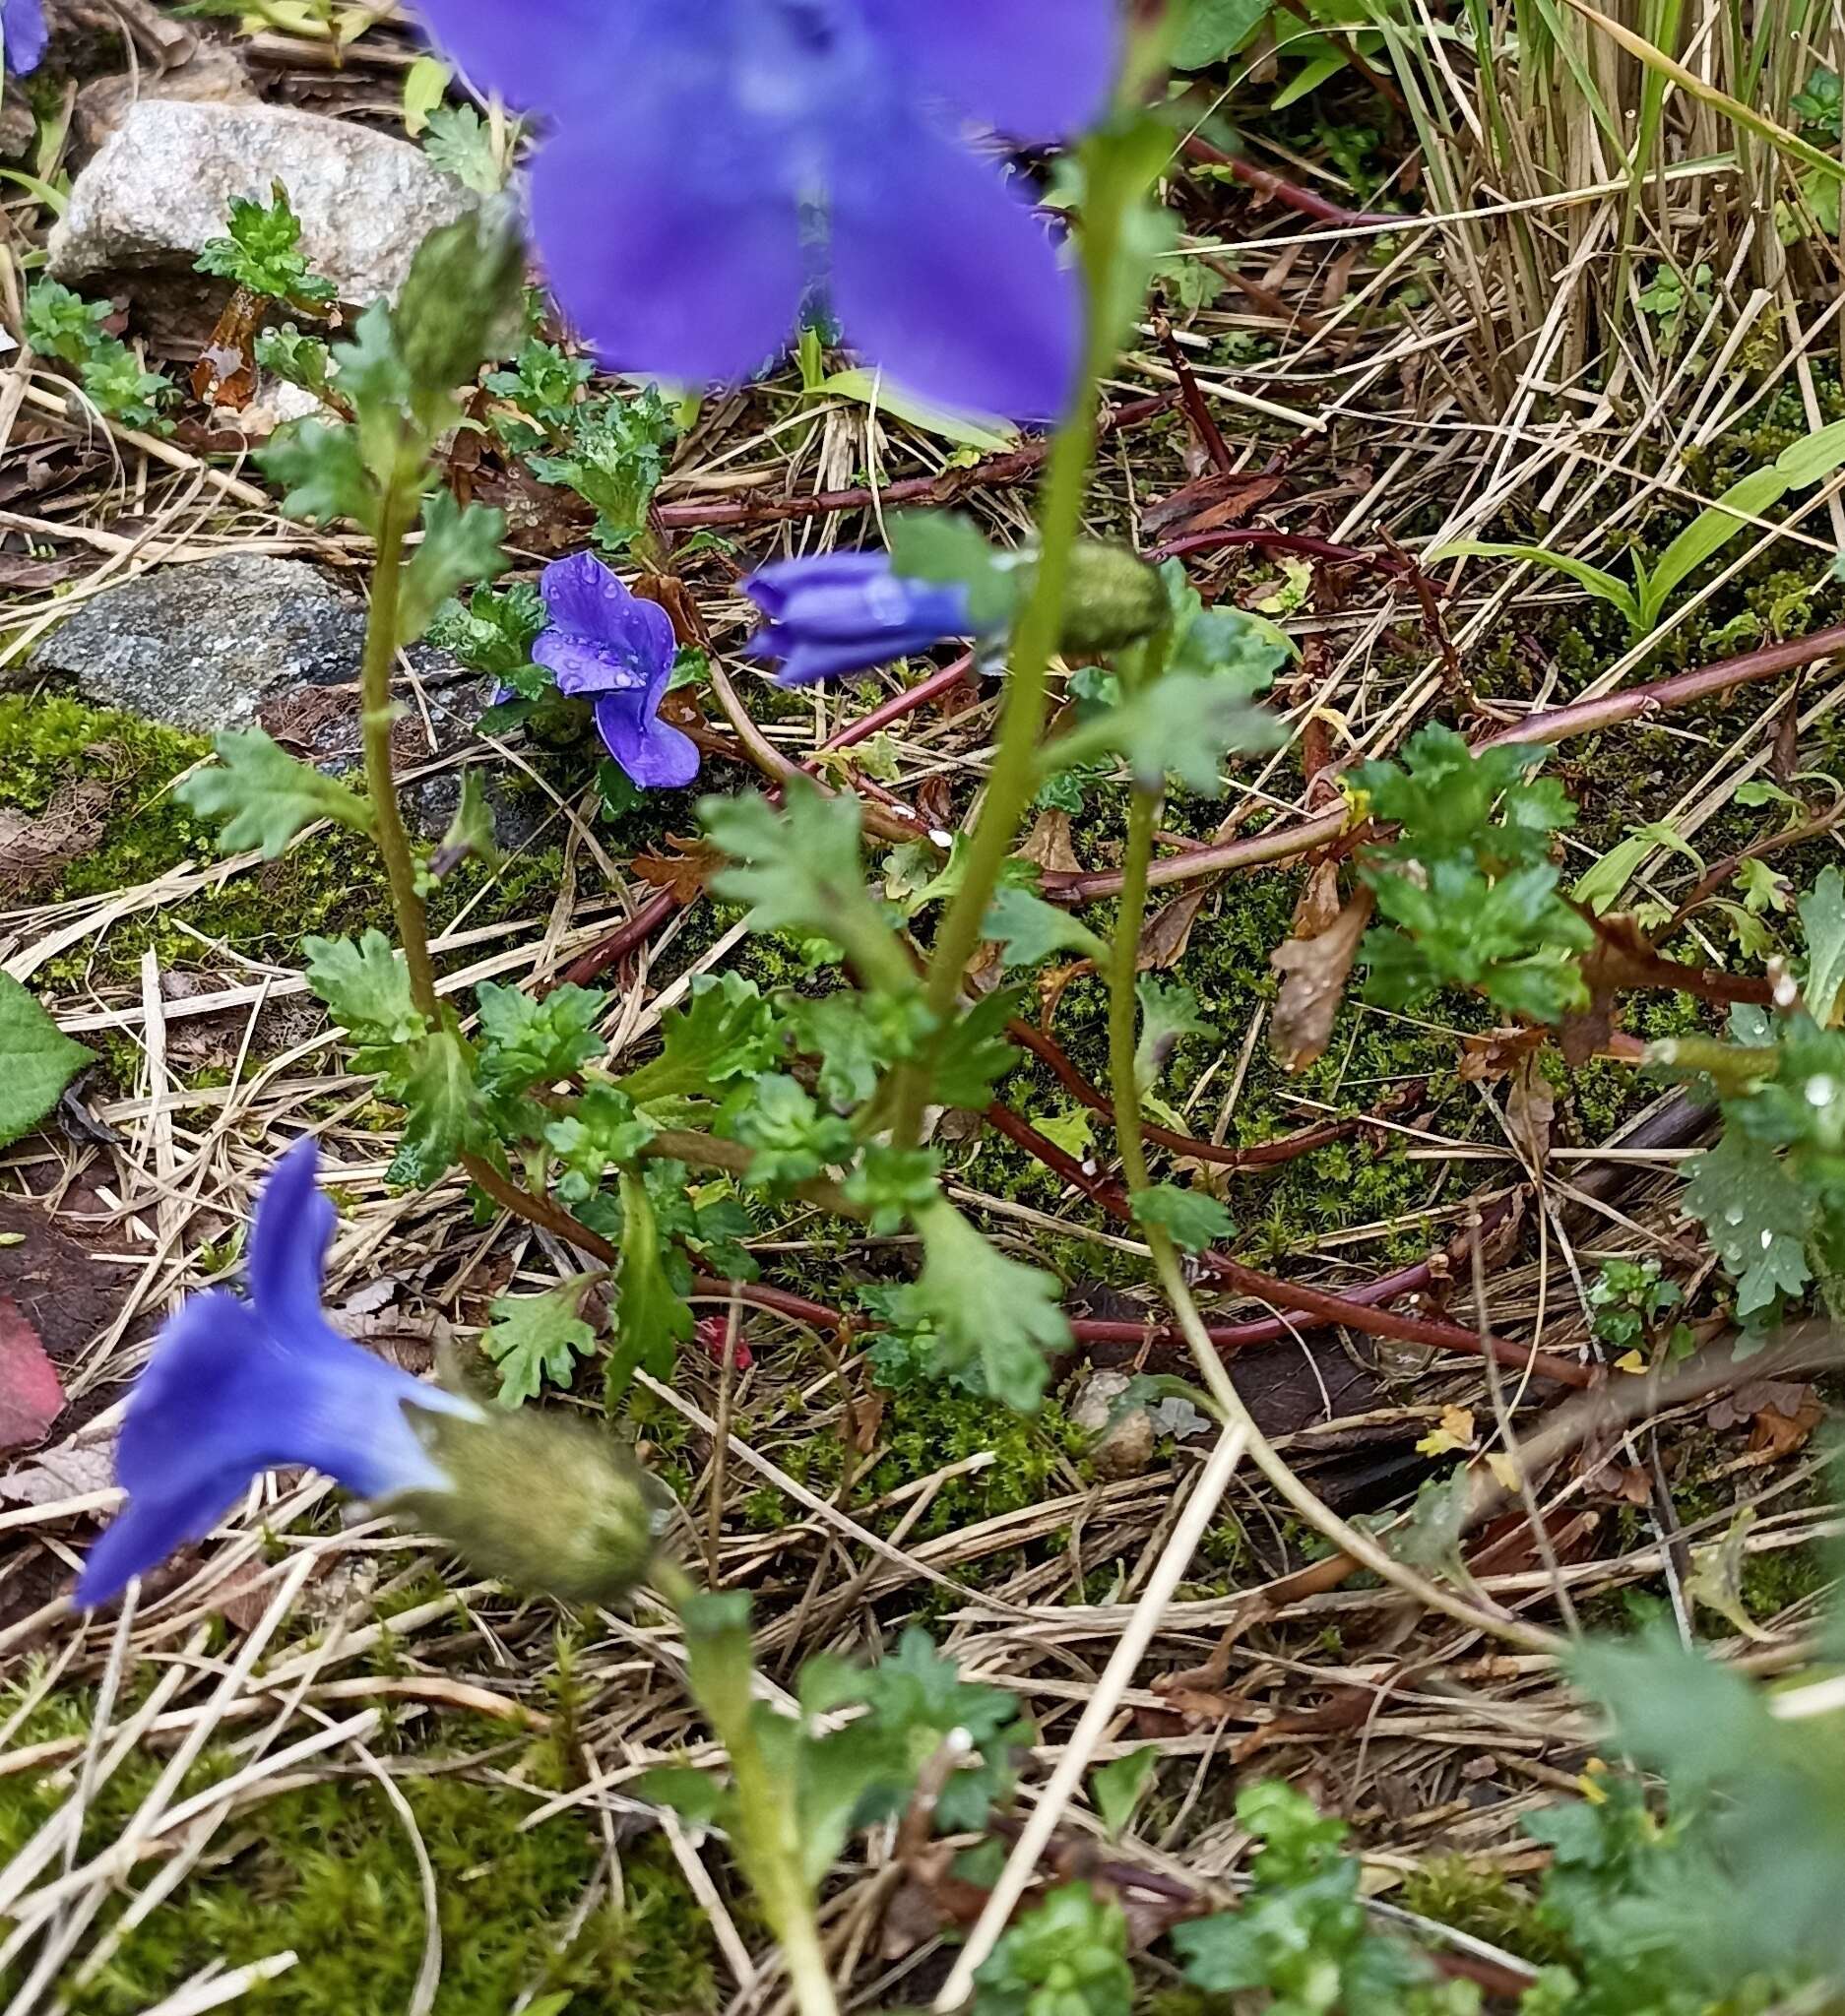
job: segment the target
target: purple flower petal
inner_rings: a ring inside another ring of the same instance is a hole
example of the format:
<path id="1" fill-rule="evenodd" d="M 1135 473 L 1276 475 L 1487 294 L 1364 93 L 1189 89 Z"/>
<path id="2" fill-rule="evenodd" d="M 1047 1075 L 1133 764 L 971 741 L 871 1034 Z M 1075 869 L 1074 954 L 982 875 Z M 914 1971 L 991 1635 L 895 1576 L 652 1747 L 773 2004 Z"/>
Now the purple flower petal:
<path id="1" fill-rule="evenodd" d="M 254 1216 L 248 1262 L 251 1295 L 263 1324 L 277 1336 L 313 1347 L 332 1334 L 321 1311 L 321 1289 L 325 1258 L 335 1226 L 334 1204 L 317 1188 L 317 1144 L 306 1136 L 278 1159 L 259 1197 Z"/>
<path id="2" fill-rule="evenodd" d="M 634 784 L 641 788 L 668 788 L 688 786 L 698 773 L 700 758 L 697 745 L 679 729 L 658 720 L 646 695 L 613 693 L 603 696 L 595 707 L 597 726 L 611 757 Z"/>
<path id="3" fill-rule="evenodd" d="M 797 203 L 764 167 L 780 151 L 758 120 L 713 105 L 702 93 L 664 91 L 657 86 L 564 125 L 539 153 L 530 174 L 533 223 L 554 291 L 609 368 L 696 384 L 739 383 L 786 349 L 807 281 Z"/>
<path id="4" fill-rule="evenodd" d="M 752 656 L 784 662 L 776 682 L 787 688 L 875 666 L 973 631 L 966 589 L 962 585 L 930 583 L 897 576 L 888 555 L 867 551 L 771 563 L 746 580 L 743 589 L 771 620 L 749 641 Z"/>
<path id="5" fill-rule="evenodd" d="M 553 672 L 560 690 L 569 695 L 587 695 L 641 686 L 664 670 L 668 672 L 676 650 L 670 619 L 660 605 L 633 596 L 614 573 L 590 552 L 552 563 L 541 577 L 541 590 L 552 627 L 541 634 L 533 649 L 534 661 Z"/>
<path id="6" fill-rule="evenodd" d="M 12 74 L 23 77 L 34 70 L 42 60 L 48 40 L 48 30 L 41 0 L 5 0 L 0 6 L 0 35 L 4 40 L 5 69 Z"/>
<path id="7" fill-rule="evenodd" d="M 744 592 L 771 620 L 779 618 L 795 595 L 828 589 L 861 589 L 892 573 L 888 554 L 872 551 L 852 551 L 800 557 L 767 563 L 755 571 L 743 584 Z"/>
<path id="8" fill-rule="evenodd" d="M 1121 55 L 1121 16 L 1115 0 L 861 0 L 870 27 L 899 67 L 957 111 L 1023 142 L 1045 142 L 1065 138 L 1096 122 L 1106 108 Z"/>
<path id="9" fill-rule="evenodd" d="M 1074 395 L 1081 348 L 1082 315 L 1079 287 L 1030 205 L 974 156 L 916 120 L 874 149 L 842 154 L 835 165 L 831 213 L 832 300 L 850 345 L 913 393 L 944 407 L 1044 423 L 1063 418 Z"/>
<path id="10" fill-rule="evenodd" d="M 446 1490 L 450 1481 L 427 1452 L 407 1409 L 478 1415 L 472 1404 L 421 1383 L 331 1330 L 320 1310 L 317 1289 L 333 1212 L 314 1189 L 314 1144 L 306 1141 L 282 1158 L 257 1207 L 250 1261 L 254 1305 L 217 1290 L 191 1298 L 164 1328 L 128 1408 L 117 1449 L 117 1476 L 130 1493 L 127 1505 L 91 1553 L 77 1591 L 79 1603 L 95 1606 L 184 1542 L 202 1537 L 254 1477 L 271 1468 L 301 1465 L 323 1471 L 362 1497 L 383 1498 L 414 1490 Z"/>
<path id="11" fill-rule="evenodd" d="M 576 100 L 594 102 L 606 96 L 609 78 L 646 26 L 631 6 L 610 4 L 610 0 L 413 0 L 428 32 L 479 90 L 496 92 L 517 107 L 554 112 Z"/>

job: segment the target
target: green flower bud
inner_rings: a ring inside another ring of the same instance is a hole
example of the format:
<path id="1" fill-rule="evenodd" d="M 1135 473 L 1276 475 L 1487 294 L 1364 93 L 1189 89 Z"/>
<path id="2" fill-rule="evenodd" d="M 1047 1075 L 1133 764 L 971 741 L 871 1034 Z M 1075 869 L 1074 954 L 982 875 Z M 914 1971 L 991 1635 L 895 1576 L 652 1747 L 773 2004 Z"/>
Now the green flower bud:
<path id="1" fill-rule="evenodd" d="M 668 1490 L 608 1435 L 560 1415 L 498 1410 L 443 1414 L 413 1407 L 407 1410 L 419 1437 L 453 1488 L 404 1493 L 391 1506 L 444 1539 L 475 1568 L 525 1590 L 547 1593 L 570 1602 L 610 1602 L 625 1596 L 646 1576 L 676 1503 Z"/>
<path id="2" fill-rule="evenodd" d="M 1171 619 L 1171 605 L 1165 585 L 1152 567 L 1126 548 L 1091 541 L 1079 541 L 1071 551 L 1059 645 L 1065 656 L 1101 656 L 1149 638 Z"/>
<path id="3" fill-rule="evenodd" d="M 499 352 L 517 319 L 525 274 L 524 250 L 513 209 L 502 201 L 479 209 L 426 236 L 414 257 L 393 319 L 400 355 L 416 395 L 443 397 L 473 378 L 485 357 Z"/>

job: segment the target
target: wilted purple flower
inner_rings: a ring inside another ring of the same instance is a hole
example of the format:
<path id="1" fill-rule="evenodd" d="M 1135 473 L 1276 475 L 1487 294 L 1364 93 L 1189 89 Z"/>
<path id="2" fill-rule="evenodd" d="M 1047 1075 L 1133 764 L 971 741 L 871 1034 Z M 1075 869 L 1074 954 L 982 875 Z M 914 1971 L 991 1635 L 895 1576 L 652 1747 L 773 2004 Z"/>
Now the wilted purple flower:
<path id="1" fill-rule="evenodd" d="M 609 567 L 588 552 L 549 564 L 540 582 L 549 623 L 531 649 L 533 660 L 552 672 L 561 693 L 593 700 L 598 729 L 614 762 L 641 788 L 685 786 L 693 780 L 700 764 L 697 747 L 687 735 L 658 719 L 658 710 L 668 685 L 676 653 L 671 621 L 660 605 L 633 596 Z"/>
<path id="2" fill-rule="evenodd" d="M 887 553 L 856 552 L 788 560 L 764 566 L 742 584 L 768 620 L 749 643 L 753 656 L 784 661 L 775 683 L 794 687 L 875 666 L 926 649 L 946 639 L 977 634 L 969 612 L 968 590 L 959 583 L 933 583 L 898 576 Z"/>
<path id="3" fill-rule="evenodd" d="M 693 383 L 737 382 L 780 351 L 816 283 L 853 347 L 911 391 L 944 406 L 1038 421 L 1060 417 L 1073 397 L 1080 343 L 1079 289 L 1026 197 L 965 144 L 970 123 L 1033 144 L 1066 138 L 1096 119 L 1106 104 L 1121 32 L 1116 0 L 415 0 L 431 31 L 480 85 L 555 122 L 531 170 L 534 230 L 559 297 L 613 367 Z"/>
<path id="4" fill-rule="evenodd" d="M 127 1505 L 91 1551 L 76 1590 L 77 1603 L 89 1607 L 110 1601 L 135 1577 L 209 1530 L 257 1475 L 272 1468 L 302 1465 L 324 1472 L 359 1496 L 377 1500 L 450 1491 L 452 1484 L 418 1430 L 418 1419 L 441 1414 L 482 1419 L 482 1410 L 392 1366 L 332 1330 L 320 1307 L 321 1278 L 336 1214 L 316 1185 L 316 1146 L 310 1138 L 299 1142 L 279 1160 L 258 1201 L 249 1252 L 250 1302 L 217 1290 L 193 1296 L 165 1327 L 128 1407 L 117 1449 L 117 1476 L 129 1494 Z"/>
<path id="5" fill-rule="evenodd" d="M 42 0 L 0 0 L 0 35 L 4 41 L 5 68 L 10 73 L 23 76 L 34 70 L 42 59 L 49 38 Z"/>

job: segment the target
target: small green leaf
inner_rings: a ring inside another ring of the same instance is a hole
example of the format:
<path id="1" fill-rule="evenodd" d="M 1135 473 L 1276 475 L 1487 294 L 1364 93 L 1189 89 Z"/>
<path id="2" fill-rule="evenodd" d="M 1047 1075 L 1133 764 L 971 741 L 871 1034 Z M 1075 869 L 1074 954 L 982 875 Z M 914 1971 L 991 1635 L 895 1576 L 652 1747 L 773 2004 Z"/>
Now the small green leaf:
<path id="1" fill-rule="evenodd" d="M 1100 726 L 1110 745 L 1121 752 L 1140 789 L 1157 792 L 1171 774 L 1185 788 L 1205 796 L 1218 796 L 1225 787 L 1224 764 L 1231 753 L 1255 753 L 1278 746 L 1285 734 L 1276 719 L 1250 705 L 1241 679 L 1215 673 L 1173 670 L 1125 702 Z"/>
<path id="2" fill-rule="evenodd" d="M 755 1080 L 725 1110 L 725 1130 L 755 1150 L 747 1174 L 750 1185 L 769 1190 L 784 1189 L 821 1174 L 830 1166 L 851 1159 L 856 1138 L 848 1121 L 823 1110 L 797 1080 L 784 1074 L 768 1073 Z"/>
<path id="3" fill-rule="evenodd" d="M 936 1151 L 924 1149 L 908 1150 L 875 1144 L 865 1150 L 861 1163 L 843 1186 L 849 1201 L 867 1210 L 869 1228 L 874 1234 L 885 1235 L 900 1232 L 917 1210 L 938 1194 L 941 1158 Z"/>
<path id="4" fill-rule="evenodd" d="M 1003 968 L 1034 967 L 1059 950 L 1075 951 L 1099 964 L 1106 964 L 1110 954 L 1107 944 L 1069 912 L 1016 885 L 1002 885 L 993 895 L 983 924 L 983 935 L 999 943 Z"/>
<path id="5" fill-rule="evenodd" d="M 270 859 L 279 857 L 298 832 L 323 819 L 368 834 L 373 824 L 370 806 L 337 781 L 287 755 L 263 730 L 223 731 L 214 742 L 221 764 L 199 770 L 178 785 L 174 795 L 202 816 L 223 822 L 218 845 L 225 854 L 254 847 Z"/>
<path id="6" fill-rule="evenodd" d="M 282 510 L 290 518 L 321 527 L 348 518 L 369 531 L 377 529 L 377 495 L 361 455 L 358 433 L 353 427 L 308 418 L 282 426 L 256 456 L 259 468 L 283 491 Z"/>
<path id="7" fill-rule="evenodd" d="M 1040 1905 L 1016 1918 L 978 1972 L 975 2016 L 1129 2016 L 1133 2000 L 1133 1980 L 1126 1956 L 1127 1924 L 1119 1902 L 1097 1895 L 1087 1883 L 1077 1882 L 1050 1891 Z"/>
<path id="8" fill-rule="evenodd" d="M 337 294 L 333 284 L 312 274 L 300 250 L 301 226 L 282 182 L 273 182 L 270 206 L 244 197 L 230 200 L 228 235 L 208 239 L 195 261 L 197 272 L 226 279 L 252 292 L 308 307 L 330 308 Z"/>
<path id="9" fill-rule="evenodd" d="M 1772 1148 L 1728 1124 L 1717 1146 L 1693 1159 L 1689 1166 L 1684 1207 L 1704 1225 L 1713 1244 L 1738 1286 L 1737 1312 L 1744 1318 L 1773 1305 L 1778 1295 L 1798 1295 L 1812 1278 L 1804 1246 L 1813 1216 L 1813 1204 Z"/>
<path id="10" fill-rule="evenodd" d="M 669 1012 L 662 1021 L 663 1052 L 620 1079 L 621 1089 L 639 1105 L 669 1099 L 712 1095 L 720 1088 L 767 1069 L 780 1052 L 780 1028 L 775 1010 L 752 981 L 734 973 L 696 976 L 683 1004 Z"/>
<path id="11" fill-rule="evenodd" d="M 463 1155 L 479 1145 L 485 1134 L 485 1116 L 468 1046 L 454 1031 L 442 1030 L 424 1037 L 413 1049 L 394 1085 L 407 1109 L 406 1128 L 386 1179 L 395 1186 L 426 1190 L 441 1179 Z"/>
<path id="12" fill-rule="evenodd" d="M 483 980 L 476 990 L 483 1042 L 478 1070 L 482 1086 L 493 1093 L 522 1092 L 573 1078 L 583 1065 L 602 1055 L 606 1045 L 595 1027 L 611 1002 L 607 993 L 564 983 L 538 1000 L 514 987 Z"/>
<path id="13" fill-rule="evenodd" d="M 1822 1030 L 1839 1019 L 1841 1002 L 1845 997 L 1845 879 L 1835 865 L 1822 870 L 1811 891 L 1800 899 L 1799 912 L 1806 935 L 1809 961 L 1803 990 L 1808 1011 Z"/>
<path id="14" fill-rule="evenodd" d="M 658 1130 L 652 1121 L 637 1113 L 629 1097 L 613 1086 L 599 1083 L 588 1086 L 571 1112 L 547 1125 L 543 1138 L 562 1165 L 556 1185 L 557 1195 L 568 1203 L 580 1203 L 594 1196 L 608 1168 L 630 1165 L 652 1141 Z"/>
<path id="15" fill-rule="evenodd" d="M 1177 1246 L 1189 1253 L 1199 1252 L 1230 1237 L 1236 1228 L 1227 1208 L 1205 1191 L 1161 1183 L 1134 1195 L 1132 1202 L 1134 1217 L 1143 1227 L 1156 1226 L 1165 1230 Z"/>
<path id="16" fill-rule="evenodd" d="M 603 1277 L 583 1273 L 541 1294 L 499 1297 L 489 1306 L 493 1322 L 481 1337 L 482 1350 L 500 1367 L 499 1403 L 513 1409 L 538 1396 L 546 1383 L 566 1390 L 574 1379 L 577 1360 L 592 1354 L 597 1333 L 579 1314 L 588 1289 Z"/>
<path id="17" fill-rule="evenodd" d="M 494 147 L 490 128 L 473 104 L 455 105 L 443 103 L 430 108 L 422 136 L 423 151 L 434 165 L 457 178 L 467 188 L 482 196 L 497 196 L 506 184 L 506 165 Z"/>
<path id="18" fill-rule="evenodd" d="M 859 846 L 859 808 L 855 796 L 826 796 L 797 779 L 791 779 L 781 814 L 759 796 L 707 797 L 700 802 L 699 814 L 713 843 L 737 863 L 711 878 L 712 893 L 749 906 L 745 921 L 751 930 L 825 936 L 844 948 L 865 981 L 903 991 L 913 984 L 913 970 L 882 908 L 866 889 Z"/>
<path id="19" fill-rule="evenodd" d="M 997 1087 L 1020 1062 L 1021 1051 L 1005 1031 L 1007 1023 L 1023 1006 L 1024 992 L 1016 986 L 993 990 L 952 1022 L 940 1040 L 933 1065 L 930 1097 L 941 1105 L 978 1112 L 989 1103 Z"/>
<path id="20" fill-rule="evenodd" d="M 95 1059 L 93 1051 L 63 1034 L 34 996 L 13 976 L 0 971 L 0 1148 L 10 1144 L 38 1124 L 56 1105 L 68 1082 Z"/>
<path id="21" fill-rule="evenodd" d="M 1116 1839 L 1125 1832 L 1140 1798 L 1156 1774 L 1159 1757 L 1158 1747 L 1147 1743 L 1098 1768 L 1092 1775 L 1089 1790 L 1109 1835 Z"/>
<path id="22" fill-rule="evenodd" d="M 410 138 L 417 139 L 429 124 L 429 116 L 443 101 L 452 74 L 448 65 L 436 56 L 425 54 L 414 59 L 405 74 L 401 101 L 406 131 Z"/>
<path id="23" fill-rule="evenodd" d="M 1700 872 L 1705 864 L 1696 850 L 1681 838 L 1669 822 L 1661 821 L 1639 827 L 1595 862 L 1573 885 L 1571 897 L 1601 915 L 1618 901 L 1634 874 L 1651 855 L 1663 849 L 1686 858 Z"/>
<path id="24" fill-rule="evenodd" d="M 1240 49 L 1261 25 L 1271 12 L 1271 0 L 1187 0 L 1180 13 L 1180 24 L 1172 58 L 1175 68 L 1190 71 L 1214 65 Z"/>
<path id="25" fill-rule="evenodd" d="M 1148 975 L 1137 981 L 1136 992 L 1141 1018 L 1141 1032 L 1135 1053 L 1135 1079 L 1144 1095 L 1162 1075 L 1179 1041 L 1187 1037 L 1212 1038 L 1218 1034 L 1216 1027 L 1203 1017 L 1195 992 L 1189 986 Z"/>
<path id="26" fill-rule="evenodd" d="M 616 1346 L 607 1369 L 607 1398 L 611 1408 L 628 1387 L 637 1369 L 663 1381 L 670 1379 L 678 1346 L 693 1334 L 693 1318 L 689 1306 L 673 1290 L 664 1268 L 658 1222 L 645 1184 L 632 1170 L 623 1169 L 619 1179 L 623 1218 L 623 1251 L 615 1303 Z"/>
<path id="27" fill-rule="evenodd" d="M 309 936 L 302 941 L 307 983 L 341 1025 L 361 1044 L 390 1046 L 410 1041 L 424 1034 L 427 1022 L 414 1003 L 406 958 L 379 930 L 368 929 L 357 942 Z"/>
<path id="28" fill-rule="evenodd" d="M 399 607 L 399 643 L 404 646 L 422 638 L 449 598 L 465 583 L 488 583 L 508 566 L 500 545 L 505 532 L 504 514 L 474 503 L 462 508 L 446 488 L 434 491 L 424 504 L 422 538 L 404 573 Z"/>
<path id="29" fill-rule="evenodd" d="M 1016 1412 L 1030 1415 L 1039 1409 L 1048 1375 L 1048 1358 L 1069 1349 L 1070 1330 L 1058 1304 L 1058 1280 L 1000 1254 L 952 1205 L 937 1197 L 913 1215 L 924 1244 L 924 1265 L 912 1292 L 914 1312 L 933 1325 L 938 1334 L 938 1370 L 944 1374 L 977 1364 L 990 1393 Z"/>

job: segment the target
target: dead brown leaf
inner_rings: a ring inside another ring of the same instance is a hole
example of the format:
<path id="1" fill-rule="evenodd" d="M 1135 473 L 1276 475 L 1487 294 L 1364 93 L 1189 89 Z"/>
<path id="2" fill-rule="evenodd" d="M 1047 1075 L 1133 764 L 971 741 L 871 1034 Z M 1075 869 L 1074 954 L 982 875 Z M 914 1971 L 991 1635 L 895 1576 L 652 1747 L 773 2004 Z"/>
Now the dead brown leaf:
<path id="1" fill-rule="evenodd" d="M 1283 978 L 1271 1022 L 1271 1050 L 1286 1071 L 1301 1072 L 1324 1054 L 1347 981 L 1371 912 L 1373 898 L 1368 890 L 1361 890 L 1347 904 L 1330 926 L 1312 938 L 1291 938 L 1270 955 L 1270 962 Z"/>
<path id="2" fill-rule="evenodd" d="M 34 817 L 12 809 L 0 809 L 0 895 L 20 895 L 94 849 L 102 837 L 114 788 L 103 778 L 93 776 L 71 780 L 58 788 L 42 812 Z"/>
<path id="3" fill-rule="evenodd" d="M 1042 812 L 1016 852 L 1015 857 L 1031 861 L 1048 871 L 1062 873 L 1079 873 L 1082 867 L 1072 846 L 1070 817 L 1067 812 L 1053 807 Z"/>
<path id="4" fill-rule="evenodd" d="M 1177 966 L 1186 950 L 1193 926 L 1210 891 L 1200 888 L 1174 899 L 1149 917 L 1143 927 L 1137 954 L 1137 971 L 1168 971 Z"/>
<path id="5" fill-rule="evenodd" d="M 1511 1136 L 1536 1166 L 1543 1166 L 1550 1149 L 1557 1105 L 1556 1091 L 1541 1066 L 1541 1053 L 1534 1049 L 1522 1056 L 1512 1071 L 1506 1099 L 1506 1123 Z"/>
<path id="6" fill-rule="evenodd" d="M 674 850 L 671 855 L 650 853 L 637 856 L 631 864 L 634 873 L 649 885 L 670 893 L 681 905 L 696 901 L 710 876 L 724 865 L 725 856 L 702 839 L 668 835 L 666 844 Z"/>
<path id="7" fill-rule="evenodd" d="M 1466 1036 L 1457 1074 L 1465 1082 L 1490 1082 L 1509 1076 L 1522 1060 L 1541 1047 L 1548 1039 L 1548 1030 L 1517 1027 L 1501 1027 L 1483 1034 Z"/>

